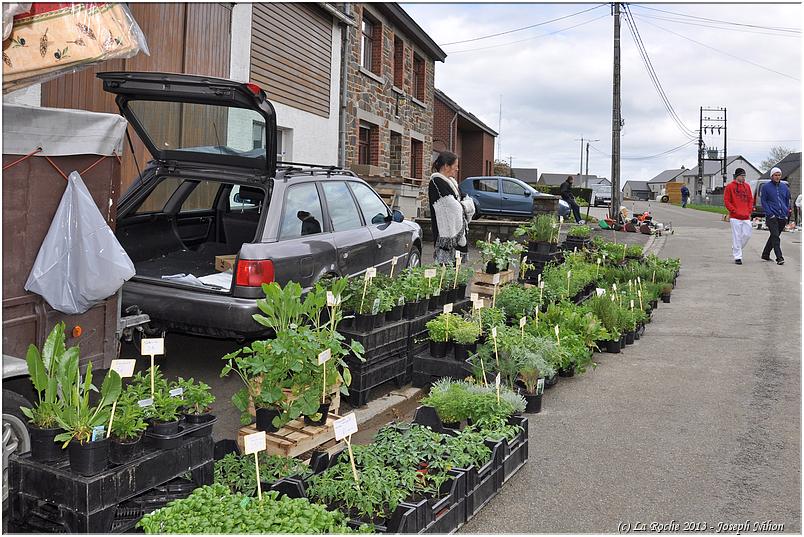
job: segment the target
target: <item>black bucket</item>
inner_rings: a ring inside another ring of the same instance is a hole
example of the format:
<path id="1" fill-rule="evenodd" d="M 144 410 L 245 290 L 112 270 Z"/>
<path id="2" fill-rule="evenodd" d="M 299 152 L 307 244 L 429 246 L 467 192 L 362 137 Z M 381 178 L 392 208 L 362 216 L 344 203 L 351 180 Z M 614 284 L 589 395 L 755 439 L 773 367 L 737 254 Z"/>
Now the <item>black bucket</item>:
<path id="1" fill-rule="evenodd" d="M 150 423 L 150 429 L 154 434 L 163 435 L 171 435 L 178 434 L 179 430 L 179 419 L 167 422 L 161 422 L 152 420 L 148 423 Z"/>
<path id="2" fill-rule="evenodd" d="M 630 345 L 635 343 L 635 333 L 634 331 L 630 331 L 625 334 L 626 340 L 626 344 Z"/>
<path id="3" fill-rule="evenodd" d="M 370 315 L 358 314 L 356 313 L 354 318 L 353 327 L 356 332 L 368 332 L 372 331 L 375 327 L 376 315 Z"/>
<path id="4" fill-rule="evenodd" d="M 110 440 L 106 438 L 97 441 L 81 444 L 76 440 L 72 440 L 68 446 L 70 468 L 72 472 L 85 476 L 92 476 L 104 471 L 108 465 Z"/>
<path id="5" fill-rule="evenodd" d="M 661 296 L 662 302 L 666 303 L 670 303 L 671 294 L 667 293 L 669 294 L 662 294 Z"/>
<path id="6" fill-rule="evenodd" d="M 138 457 L 142 451 L 142 434 L 136 440 L 122 441 L 115 439 L 111 440 L 109 448 L 109 460 L 112 464 L 121 465 L 125 464 Z"/>
<path id="7" fill-rule="evenodd" d="M 305 415 L 304 418 L 304 423 L 310 425 L 316 425 L 320 426 L 325 424 L 327 420 L 328 415 L 331 402 L 329 402 L 320 405 L 318 411 L 322 415 L 318 420 L 314 420 L 310 417 Z"/>
<path id="8" fill-rule="evenodd" d="M 405 320 L 414 320 L 418 316 L 419 302 L 406 302 L 403 307 L 403 312 Z"/>
<path id="9" fill-rule="evenodd" d="M 196 424 L 206 423 L 206 422 L 211 420 L 215 416 L 208 412 L 207 413 L 197 414 L 190 414 L 186 413 L 184 414 L 186 423 L 195 425 Z"/>
<path id="10" fill-rule="evenodd" d="M 566 377 L 564 378 L 573 377 L 575 374 L 575 370 L 574 365 L 572 365 L 564 369 L 563 367 L 559 369 L 558 375 L 561 377 Z"/>
<path id="11" fill-rule="evenodd" d="M 64 432 L 62 428 L 40 428 L 28 424 L 27 427 L 29 432 L 31 445 L 31 458 L 38 462 L 55 462 L 63 460 L 67 457 L 67 451 L 62 448 L 62 442 L 56 443 L 54 440 L 55 436 Z"/>
<path id="12" fill-rule="evenodd" d="M 621 350 L 620 340 L 619 339 L 615 340 L 606 340 L 606 352 L 611 353 L 619 353 Z"/>
<path id="13" fill-rule="evenodd" d="M 376 315 L 374 327 L 376 329 L 381 327 L 385 325 L 386 319 L 386 312 L 382 312 L 377 314 Z"/>
<path id="14" fill-rule="evenodd" d="M 402 320 L 403 315 L 403 311 L 406 307 L 403 305 L 398 305 L 393 307 L 390 311 L 386 312 L 386 322 L 396 322 Z"/>
<path id="15" fill-rule="evenodd" d="M 454 356 L 455 360 L 460 362 L 464 362 L 468 359 L 470 354 L 474 354 L 477 349 L 477 343 L 467 345 L 455 343 L 454 346 Z"/>
<path id="16" fill-rule="evenodd" d="M 277 409 L 271 408 L 256 408 L 256 427 L 258 431 L 273 432 L 278 431 L 278 428 L 273 425 L 273 419 L 281 414 Z"/>
<path id="17" fill-rule="evenodd" d="M 431 311 L 436 311 L 440 309 L 442 304 L 441 305 L 441 300 L 440 296 L 434 295 L 433 296 L 429 298 L 428 305 L 428 309 Z"/>
<path id="18" fill-rule="evenodd" d="M 447 353 L 449 349 L 449 342 L 444 342 L 430 341 L 429 345 L 430 355 L 435 358 L 445 358 Z"/>
<path id="19" fill-rule="evenodd" d="M 523 396 L 527 402 L 526 406 L 525 413 L 539 413 L 541 410 L 542 402 L 542 398 L 543 394 L 535 395 L 534 394 L 522 393 Z"/>

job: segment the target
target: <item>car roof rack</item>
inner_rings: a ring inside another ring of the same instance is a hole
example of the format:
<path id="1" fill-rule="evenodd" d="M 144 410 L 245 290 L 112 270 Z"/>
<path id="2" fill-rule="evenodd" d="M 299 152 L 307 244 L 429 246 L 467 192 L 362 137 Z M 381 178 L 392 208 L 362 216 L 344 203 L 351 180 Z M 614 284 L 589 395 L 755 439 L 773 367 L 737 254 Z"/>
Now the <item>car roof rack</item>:
<path id="1" fill-rule="evenodd" d="M 353 172 L 345 168 L 334 165 L 327 165 L 308 163 L 304 163 L 285 161 L 278 161 L 276 170 L 284 172 L 281 178 L 286 181 L 291 177 L 298 174 L 313 175 L 323 175 L 330 176 L 334 174 L 343 175 L 358 176 Z"/>

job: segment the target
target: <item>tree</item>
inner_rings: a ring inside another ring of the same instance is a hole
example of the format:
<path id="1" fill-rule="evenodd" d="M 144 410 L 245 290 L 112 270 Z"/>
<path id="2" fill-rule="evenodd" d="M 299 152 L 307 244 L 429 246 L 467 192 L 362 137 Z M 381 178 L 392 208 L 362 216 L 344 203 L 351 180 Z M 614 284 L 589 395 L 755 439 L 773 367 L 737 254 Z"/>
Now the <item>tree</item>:
<path id="1" fill-rule="evenodd" d="M 795 151 L 794 150 L 781 146 L 773 146 L 767 158 L 761 162 L 759 166 L 761 170 L 768 171 L 787 156 Z"/>
<path id="2" fill-rule="evenodd" d="M 509 177 L 515 177 L 507 161 L 501 160 L 496 159 L 494 163 L 494 175 L 498 176 Z"/>

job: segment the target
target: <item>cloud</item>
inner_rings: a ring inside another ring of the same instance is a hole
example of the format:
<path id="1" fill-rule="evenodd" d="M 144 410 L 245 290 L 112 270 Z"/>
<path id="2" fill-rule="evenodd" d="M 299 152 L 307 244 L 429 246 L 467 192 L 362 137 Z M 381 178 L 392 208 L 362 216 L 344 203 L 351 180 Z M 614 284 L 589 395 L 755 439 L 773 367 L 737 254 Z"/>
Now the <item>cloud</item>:
<path id="1" fill-rule="evenodd" d="M 582 14 L 520 32 L 442 47 L 449 54 L 445 62 L 436 64 L 436 86 L 495 130 L 499 124 L 500 100 L 502 96 L 501 158 L 513 157 L 514 167 L 533 167 L 552 172 L 575 172 L 579 166 L 581 137 L 599 139 L 590 153 L 589 173 L 610 177 L 611 153 L 613 22 L 608 4 Z M 801 79 L 801 34 L 780 38 L 781 33 L 753 26 L 792 27 L 799 22 L 801 6 L 777 4 L 631 4 L 631 9 L 652 65 L 672 105 L 687 129 L 698 130 L 700 106 L 725 106 L 728 111 L 728 154 L 741 154 L 757 166 L 774 144 L 800 149 L 800 141 L 755 143 L 740 140 L 801 140 L 801 82 L 752 65 L 748 61 Z M 649 156 L 661 153 L 689 141 L 670 117 L 651 82 L 624 18 L 621 29 L 622 63 L 622 115 L 625 122 L 621 140 L 622 156 Z M 404 8 L 437 43 L 454 42 L 518 28 L 593 8 L 594 4 L 449 4 L 401 4 Z M 651 160 L 621 160 L 621 180 L 648 180 L 666 168 L 693 167 L 698 162 L 694 143 L 677 152 Z M 739 26 L 694 19 L 689 16 L 728 21 L 752 26 Z M 746 61 L 742 61 L 690 41 L 692 39 Z M 722 144 L 722 138 L 706 137 L 706 145 Z"/>

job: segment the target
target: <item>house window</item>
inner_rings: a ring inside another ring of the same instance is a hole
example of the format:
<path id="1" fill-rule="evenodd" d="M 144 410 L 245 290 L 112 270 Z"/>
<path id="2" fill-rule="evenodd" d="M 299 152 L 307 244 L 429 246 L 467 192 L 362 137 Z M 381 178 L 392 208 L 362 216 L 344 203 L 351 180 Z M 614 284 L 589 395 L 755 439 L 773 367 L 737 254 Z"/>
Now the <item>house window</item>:
<path id="1" fill-rule="evenodd" d="M 423 151 L 423 146 L 422 142 L 411 138 L 411 177 L 413 178 L 422 179 Z"/>
<path id="2" fill-rule="evenodd" d="M 366 69 L 376 74 L 381 74 L 382 56 L 382 24 L 375 20 L 364 10 L 361 26 L 361 66 Z"/>
<path id="3" fill-rule="evenodd" d="M 358 163 L 362 165 L 369 165 L 371 160 L 370 141 L 371 128 L 366 125 L 361 125 L 359 129 L 358 156 Z"/>
<path id="4" fill-rule="evenodd" d="M 423 59 L 414 53 L 413 61 L 412 86 L 413 96 L 420 101 L 425 101 L 425 64 Z"/>
<path id="5" fill-rule="evenodd" d="M 394 60 L 394 86 L 401 89 L 403 88 L 404 58 L 404 43 L 398 36 L 394 36 L 394 52 L 393 56 Z"/>
<path id="6" fill-rule="evenodd" d="M 485 161 L 485 166 L 486 172 L 484 173 L 488 176 L 491 176 L 492 174 L 492 168 L 491 161 L 487 161 L 489 160 Z"/>
<path id="7" fill-rule="evenodd" d="M 252 121 L 252 135 L 253 145 L 252 149 L 257 149 L 265 147 L 264 141 L 265 123 L 258 121 Z"/>

